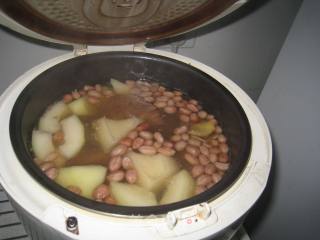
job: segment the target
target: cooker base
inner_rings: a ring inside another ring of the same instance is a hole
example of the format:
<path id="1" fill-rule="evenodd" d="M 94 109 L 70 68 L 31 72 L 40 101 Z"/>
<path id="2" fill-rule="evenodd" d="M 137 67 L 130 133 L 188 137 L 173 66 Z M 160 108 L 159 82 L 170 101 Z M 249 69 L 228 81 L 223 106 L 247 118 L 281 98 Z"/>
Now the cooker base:
<path id="1" fill-rule="evenodd" d="M 32 240 L 72 240 L 72 238 L 66 236 L 58 232 L 49 226 L 45 225 L 28 213 L 12 199 L 10 197 L 10 201 L 1 185 L 0 186 L 0 239 L 4 240 L 9 239 Z M 238 222 L 225 231 L 218 236 L 213 238 L 210 237 L 206 239 L 223 240 L 250 240 L 250 239 L 243 227 L 241 226 L 242 221 Z"/>
<path id="2" fill-rule="evenodd" d="M 229 229 L 230 225 L 244 217 L 258 198 L 266 185 L 272 160 L 272 147 L 270 135 L 266 124 L 261 114 L 255 105 L 244 92 L 231 81 L 220 73 L 209 67 L 194 60 L 171 53 L 156 50 L 146 49 L 145 51 L 162 56 L 168 57 L 194 66 L 210 75 L 230 90 L 237 99 L 241 99 L 241 104 L 247 115 L 252 129 L 253 146 L 249 162 L 247 167 L 237 182 L 224 194 L 210 204 L 215 214 L 208 220 L 213 221 L 218 217 L 222 220 L 215 223 L 216 224 L 205 229 L 196 236 L 182 233 L 187 229 L 183 227 L 178 229 L 183 235 L 179 234 L 178 240 L 183 238 L 194 239 L 207 236 L 212 239 L 212 235 Z M 60 232 L 64 232 L 70 236 L 65 230 L 63 217 L 58 222 L 56 217 L 61 215 L 59 210 L 66 210 L 68 214 L 70 213 L 74 214 L 74 206 L 50 194 L 32 179 L 21 166 L 12 148 L 6 147 L 0 153 L 0 168 L 2 171 L 0 177 L 0 182 L 11 196 L 23 209 L 16 206 L 20 216 L 22 211 L 26 211 L 39 221 L 43 221 L 56 229 Z M 0 98 L 0 109 L 3 114 L 1 114 L 0 123 L 4 126 L 9 126 L 9 116 L 17 97 L 27 84 L 40 74 L 52 66 L 74 57 L 74 54 L 67 54 L 45 62 L 35 67 L 24 74 L 11 85 Z M 117 222 L 117 218 L 112 216 L 105 216 L 105 222 L 99 221 L 91 221 L 96 218 L 102 219 L 96 214 L 77 208 L 76 214 L 82 221 L 86 222 L 85 229 L 79 229 L 85 233 L 91 234 L 93 228 L 97 227 L 97 235 L 99 232 L 99 227 L 103 226 L 103 230 L 108 231 L 105 227 L 107 222 Z M 137 228 L 124 228 L 141 235 L 146 234 L 150 234 L 150 228 L 156 220 L 150 219 L 145 219 L 144 223 L 130 219 L 121 219 L 123 224 L 130 224 L 134 227 L 140 225 L 147 226 L 146 231 L 135 230 Z M 26 231 L 38 236 L 45 233 L 45 227 L 35 230 L 37 227 L 35 223 L 26 216 L 24 221 L 28 223 L 31 229 Z M 7 145 L 10 141 L 8 128 L 3 128 L 0 141 L 3 145 Z M 162 232 L 167 235 L 171 232 L 165 229 L 165 224 L 156 224 L 160 228 L 155 231 L 166 230 Z M 110 224 L 111 226 L 121 228 L 116 224 Z M 123 231 L 118 230 L 127 235 L 129 231 Z M 67 239 L 58 236 L 54 239 Z M 183 222 L 179 222 L 179 226 L 184 226 Z M 50 235 L 51 230 L 45 235 Z M 230 239 L 228 234 L 228 238 L 220 238 L 223 239 Z M 113 232 L 115 238 L 117 233 Z M 192 230 L 190 227 L 186 230 Z"/>

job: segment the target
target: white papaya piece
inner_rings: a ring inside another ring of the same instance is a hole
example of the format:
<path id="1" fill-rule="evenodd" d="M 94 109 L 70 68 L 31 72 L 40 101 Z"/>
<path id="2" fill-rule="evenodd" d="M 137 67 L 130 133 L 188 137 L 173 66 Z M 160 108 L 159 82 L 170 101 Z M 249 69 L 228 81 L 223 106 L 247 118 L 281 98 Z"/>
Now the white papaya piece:
<path id="1" fill-rule="evenodd" d="M 193 124 L 189 132 L 192 135 L 202 137 L 206 137 L 208 136 L 215 131 L 215 124 L 211 121 L 204 121 L 202 122 Z"/>
<path id="2" fill-rule="evenodd" d="M 195 182 L 191 175 L 185 170 L 181 170 L 171 178 L 169 184 L 168 184 L 166 189 L 162 196 L 161 201 L 160 199 L 160 204 L 167 204 L 177 202 L 192 197 L 194 193 L 195 189 Z"/>
<path id="3" fill-rule="evenodd" d="M 113 136 L 112 135 L 108 125 L 105 117 L 104 117 L 97 120 L 93 123 L 93 127 L 95 132 L 95 136 L 101 147 L 102 147 L 103 151 L 107 153 L 116 143 L 116 142 Z"/>
<path id="4" fill-rule="evenodd" d="M 58 147 L 59 151 L 64 157 L 68 159 L 73 157 L 80 151 L 83 146 L 85 142 L 85 130 L 83 125 L 79 118 L 75 115 L 73 115 L 66 118 L 61 121 L 62 130 L 64 134 L 64 143 Z"/>
<path id="5" fill-rule="evenodd" d="M 111 132 L 111 134 L 117 142 L 118 141 L 124 137 L 132 130 L 138 126 L 142 121 L 139 119 L 135 117 L 131 117 L 131 118 L 119 120 L 106 119 L 107 123 L 108 126 Z"/>
<path id="6" fill-rule="evenodd" d="M 59 131 L 61 128 L 61 126 L 59 122 L 62 118 L 70 114 L 70 111 L 68 107 L 63 101 L 59 101 L 50 106 L 44 113 L 40 118 L 39 123 L 39 130 L 40 130 L 52 133 Z"/>
<path id="7" fill-rule="evenodd" d="M 154 155 L 146 155 L 133 152 L 127 153 L 128 157 L 132 159 L 134 166 L 138 174 L 138 185 L 139 185 L 147 189 L 156 193 L 161 192 L 164 188 L 169 178 L 177 172 L 179 171 L 179 167 L 176 160 L 174 158 L 165 156 L 160 154 Z"/>
<path id="8" fill-rule="evenodd" d="M 75 186 L 81 189 L 81 195 L 88 198 L 92 199 L 92 194 L 95 188 L 104 182 L 107 172 L 107 168 L 99 165 L 86 165 L 84 166 L 76 166 L 60 168 L 58 175 L 55 180 L 57 183 L 66 188 L 70 186 Z"/>
<path id="9" fill-rule="evenodd" d="M 77 99 L 68 104 L 68 106 L 72 113 L 79 116 L 87 116 L 93 114 L 95 111 L 95 107 L 88 101 L 86 97 L 81 97 Z"/>
<path id="10" fill-rule="evenodd" d="M 97 140 L 100 144 L 102 148 L 106 153 L 110 151 L 110 149 L 114 146 L 124 137 L 139 124 L 142 122 L 139 119 L 134 117 L 126 119 L 120 120 L 116 120 L 108 119 L 104 117 L 103 117 L 93 122 L 93 126 L 95 130 L 95 135 Z"/>
<path id="11" fill-rule="evenodd" d="M 134 184 L 130 184 L 115 182 L 111 182 L 110 186 L 111 188 L 111 193 L 118 205 L 129 206 L 152 206 L 157 205 L 157 201 L 154 193 Z"/>
<path id="12" fill-rule="evenodd" d="M 32 149 L 36 157 L 40 160 L 42 160 L 48 155 L 55 150 L 54 143 L 53 145 L 52 138 L 52 134 L 44 131 L 38 130 L 33 130 L 32 135 Z"/>
<path id="13" fill-rule="evenodd" d="M 115 79 L 112 79 L 112 77 L 110 82 L 113 88 L 115 93 L 120 94 L 127 94 L 131 91 L 130 90 L 129 86 Z"/>

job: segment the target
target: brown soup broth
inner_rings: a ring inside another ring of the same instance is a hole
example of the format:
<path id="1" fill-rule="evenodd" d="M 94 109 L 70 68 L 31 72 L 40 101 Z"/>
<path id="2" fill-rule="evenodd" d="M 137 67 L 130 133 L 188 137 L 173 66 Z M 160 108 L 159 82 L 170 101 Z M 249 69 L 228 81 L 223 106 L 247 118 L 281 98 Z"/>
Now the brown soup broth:
<path id="1" fill-rule="evenodd" d="M 63 103 L 68 104 L 80 98 L 85 98 L 90 106 L 90 113 L 78 116 L 84 127 L 85 137 L 85 142 L 80 151 L 69 159 L 56 164 L 55 154 L 61 159 L 61 153 L 55 151 L 40 161 L 35 155 L 36 162 L 48 177 L 55 179 L 52 169 L 58 170 L 62 167 L 93 165 L 100 165 L 108 168 L 108 175 L 102 185 L 97 187 L 92 196 L 95 200 L 113 204 L 117 202 L 109 194 L 100 199 L 101 192 L 105 191 L 111 181 L 112 174 L 121 171 L 124 175 L 115 181 L 133 184 L 137 181 L 134 177 L 130 178 L 129 172 L 134 170 L 121 168 L 111 171 L 111 161 L 115 160 L 114 151 L 120 145 L 129 144 L 125 147 L 125 151 L 121 156 L 123 162 L 126 153 L 130 151 L 151 155 L 160 153 L 174 158 L 177 162 L 179 167 L 187 170 L 194 179 L 195 187 L 194 194 L 199 193 L 215 185 L 223 176 L 228 169 L 230 164 L 229 151 L 226 138 L 223 134 L 222 130 L 214 116 L 204 110 L 196 100 L 190 98 L 178 90 L 170 90 L 160 85 L 142 81 L 126 81 L 119 90 L 97 84 L 93 86 L 84 86 L 82 90 L 77 90 L 63 96 Z M 107 153 L 101 146 L 97 138 L 93 124 L 96 120 L 104 117 L 114 120 L 119 120 L 131 118 L 137 118 L 142 121 L 132 132 L 136 132 L 137 136 L 130 138 L 130 133 L 122 139 Z M 63 142 L 55 141 L 58 133 L 62 135 L 60 131 L 52 135 L 54 145 L 57 149 Z M 140 147 L 134 148 L 136 138 L 142 138 L 144 142 Z M 70 191 L 81 194 L 81 189 L 74 186 L 67 186 Z M 163 189 L 155 194 L 159 202 Z M 44 164 L 49 164 L 53 163 L 51 167 L 44 167 Z M 66 118 L 74 113 L 69 113 L 63 117 Z M 121 90 L 127 93 L 116 93 Z M 143 134 L 147 135 L 144 140 Z"/>

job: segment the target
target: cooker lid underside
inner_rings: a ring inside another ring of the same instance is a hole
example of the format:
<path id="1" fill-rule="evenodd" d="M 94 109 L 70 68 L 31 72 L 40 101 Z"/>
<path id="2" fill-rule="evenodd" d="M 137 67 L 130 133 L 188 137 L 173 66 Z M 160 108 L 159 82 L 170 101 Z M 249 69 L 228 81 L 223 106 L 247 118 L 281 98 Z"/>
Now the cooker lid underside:
<path id="1" fill-rule="evenodd" d="M 47 37 L 69 43 L 101 45 L 121 45 L 160 39 L 176 35 L 187 31 L 206 23 L 225 11 L 239 0 L 178 0 L 174 1 L 168 0 L 58 0 L 54 1 L 50 0 L 24 0 L 18 1 L 4 0 L 0 2 L 0 9 L 12 19 L 23 26 L 31 30 Z"/>

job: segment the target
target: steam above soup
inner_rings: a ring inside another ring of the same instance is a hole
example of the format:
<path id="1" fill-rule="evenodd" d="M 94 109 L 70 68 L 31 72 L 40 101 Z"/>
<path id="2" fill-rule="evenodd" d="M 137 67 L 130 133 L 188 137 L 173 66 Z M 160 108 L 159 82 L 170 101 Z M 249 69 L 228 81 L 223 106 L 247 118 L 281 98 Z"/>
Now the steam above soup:
<path id="1" fill-rule="evenodd" d="M 151 206 L 176 202 L 189 198 L 206 190 L 219 182 L 229 167 L 229 160 L 227 140 L 214 116 L 208 113 L 195 99 L 191 99 L 180 91 L 167 89 L 159 84 L 145 81 L 126 81 L 125 83 L 112 79 L 109 85 L 84 86 L 82 90 L 76 90 L 67 94 L 60 100 L 48 107 L 40 118 L 36 128 L 32 131 L 32 150 L 35 162 L 48 177 L 74 193 L 101 202 L 129 206 Z"/>

